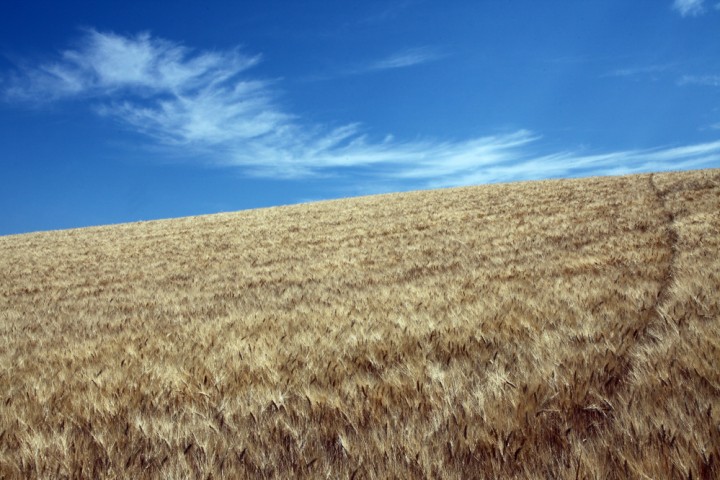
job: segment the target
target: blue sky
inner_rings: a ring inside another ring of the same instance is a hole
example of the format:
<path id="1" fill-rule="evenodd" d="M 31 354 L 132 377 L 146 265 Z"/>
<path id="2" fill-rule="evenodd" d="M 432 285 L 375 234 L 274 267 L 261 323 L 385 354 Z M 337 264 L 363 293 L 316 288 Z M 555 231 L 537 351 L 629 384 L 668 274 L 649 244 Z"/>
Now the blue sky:
<path id="1" fill-rule="evenodd" d="M 0 235 L 210 213 L 376 193 L 522 180 L 720 167 L 720 5 L 717 0 L 455 1 L 412 0 L 345 2 L 310 1 L 144 2 L 42 2 L 5 0 L 0 29 Z"/>

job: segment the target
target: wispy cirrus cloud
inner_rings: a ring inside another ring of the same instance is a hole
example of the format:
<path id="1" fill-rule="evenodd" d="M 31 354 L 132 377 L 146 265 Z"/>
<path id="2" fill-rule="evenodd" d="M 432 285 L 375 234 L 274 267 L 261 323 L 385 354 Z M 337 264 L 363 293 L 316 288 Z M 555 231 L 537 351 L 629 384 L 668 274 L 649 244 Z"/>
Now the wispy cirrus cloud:
<path id="1" fill-rule="evenodd" d="M 684 75 L 679 79 L 678 84 L 682 86 L 685 85 L 696 85 L 707 86 L 720 87 L 720 75 Z"/>
<path id="2" fill-rule="evenodd" d="M 594 175 L 618 175 L 647 172 L 694 169 L 715 167 L 720 164 L 720 141 L 676 147 L 630 150 L 606 153 L 586 154 L 571 151 L 541 155 L 524 155 L 509 162 L 493 163 L 469 172 L 451 173 L 429 183 L 431 187 L 438 187 L 509 181 Z"/>
<path id="3" fill-rule="evenodd" d="M 5 101 L 39 104 L 68 101 L 88 101 L 94 113 L 116 119 L 120 124 L 143 135 L 151 145 L 161 146 L 177 157 L 192 155 L 213 165 L 240 168 L 249 175 L 277 178 L 300 178 L 362 171 L 376 182 L 400 182 L 417 187 L 454 185 L 578 175 L 594 175 L 711 166 L 720 160 L 720 142 L 675 148 L 625 151 L 584 156 L 571 151 L 556 153 L 542 152 L 540 135 L 524 130 L 457 140 L 398 140 L 389 135 L 379 140 L 371 139 L 358 123 L 333 127 L 314 125 L 283 109 L 270 81 L 251 77 L 251 70 L 260 60 L 260 56 L 244 54 L 238 50 L 200 51 L 144 33 L 132 37 L 88 29 L 75 47 L 61 52 L 54 61 L 19 67 L 15 73 L 1 81 Z M 432 52 L 421 50 L 392 56 L 375 64 L 376 69 L 399 68 L 429 61 L 433 58 Z"/>
<path id="4" fill-rule="evenodd" d="M 287 117 L 272 106 L 267 82 L 239 78 L 240 74 L 258 63 L 260 56 L 246 56 L 235 50 L 223 52 L 195 52 L 181 45 L 152 37 L 147 32 L 130 37 L 88 30 L 76 49 L 64 50 L 54 62 L 24 67 L 7 81 L 4 96 L 10 100 L 38 103 L 81 98 L 93 101 L 95 110 L 101 114 L 111 116 L 167 144 L 214 144 L 225 141 L 257 137 L 273 130 L 287 121 Z"/>
<path id="5" fill-rule="evenodd" d="M 707 12 L 705 4 L 705 0 L 674 0 L 672 8 L 684 17 L 693 16 L 699 16 Z M 716 2 L 712 8 L 717 11 L 720 11 L 720 2 Z"/>
<path id="6" fill-rule="evenodd" d="M 152 37 L 147 33 L 127 37 L 88 29 L 76 48 L 62 51 L 55 61 L 32 66 L 24 65 L 15 77 L 10 79 L 4 96 L 18 100 L 45 101 L 77 96 L 96 97 L 106 97 L 111 94 L 132 93 L 148 96 L 165 92 L 180 93 L 199 89 L 224 82 L 258 63 L 260 56 L 245 56 L 236 51 L 194 53 L 189 49 L 179 44 Z"/>
<path id="7" fill-rule="evenodd" d="M 402 1 L 383 2 L 383 5 L 379 11 L 364 18 L 359 19 L 359 23 L 368 24 L 377 24 L 386 22 L 394 19 L 401 15 L 404 11 L 414 4 L 417 0 L 400 0 Z"/>
<path id="8" fill-rule="evenodd" d="M 603 75 L 603 77 L 622 77 L 626 78 L 652 75 L 667 71 L 673 67 L 673 64 L 656 64 L 652 65 L 647 65 L 633 66 L 615 69 Z"/>
<path id="9" fill-rule="evenodd" d="M 447 56 L 438 49 L 429 47 L 419 47 L 417 48 L 409 48 L 398 51 L 384 57 L 363 62 L 354 63 L 348 66 L 333 69 L 327 73 L 309 76 L 307 80 L 318 81 L 325 81 L 345 77 L 371 74 L 377 72 L 408 68 L 437 61 Z"/>
<path id="10" fill-rule="evenodd" d="M 426 48 L 417 48 L 404 50 L 376 61 L 372 62 L 365 66 L 362 70 L 370 71 L 383 70 L 402 68 L 428 63 L 439 59 L 444 56 L 434 49 Z"/>
<path id="11" fill-rule="evenodd" d="M 673 8 L 683 17 L 692 16 L 697 16 L 705 13 L 704 0 L 674 0 L 673 4 Z"/>

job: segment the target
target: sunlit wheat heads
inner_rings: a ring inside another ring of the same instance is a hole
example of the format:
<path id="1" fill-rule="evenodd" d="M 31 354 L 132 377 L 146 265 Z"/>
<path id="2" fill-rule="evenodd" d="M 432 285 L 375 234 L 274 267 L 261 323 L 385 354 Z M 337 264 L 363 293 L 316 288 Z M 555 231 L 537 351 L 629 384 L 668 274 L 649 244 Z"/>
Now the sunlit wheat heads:
<path id="1" fill-rule="evenodd" d="M 506 184 L 386 195 L 172 220 L 0 237 L 0 478 L 568 478 L 720 478 L 720 169 L 689 172 Z"/>

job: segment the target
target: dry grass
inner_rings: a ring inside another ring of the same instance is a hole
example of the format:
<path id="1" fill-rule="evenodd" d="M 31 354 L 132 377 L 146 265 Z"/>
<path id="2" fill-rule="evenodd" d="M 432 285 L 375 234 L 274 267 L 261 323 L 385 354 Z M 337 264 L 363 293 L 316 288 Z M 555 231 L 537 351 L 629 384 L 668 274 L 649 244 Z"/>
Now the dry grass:
<path id="1" fill-rule="evenodd" d="M 0 237 L 0 478 L 305 478 L 720 478 L 720 169 L 694 172 L 510 184 L 381 196 L 166 221 Z"/>

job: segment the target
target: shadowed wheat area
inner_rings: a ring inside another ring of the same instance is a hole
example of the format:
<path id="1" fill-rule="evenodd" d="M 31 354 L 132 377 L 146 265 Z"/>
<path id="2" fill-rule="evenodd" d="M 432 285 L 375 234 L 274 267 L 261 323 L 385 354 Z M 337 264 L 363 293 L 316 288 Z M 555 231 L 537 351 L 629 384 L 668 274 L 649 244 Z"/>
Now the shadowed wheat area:
<path id="1" fill-rule="evenodd" d="M 720 478 L 720 169 L 691 172 L 520 183 L 387 195 L 164 221 L 0 237 L 0 478 L 327 478 Z"/>

